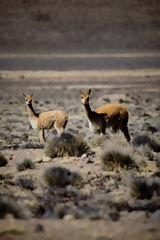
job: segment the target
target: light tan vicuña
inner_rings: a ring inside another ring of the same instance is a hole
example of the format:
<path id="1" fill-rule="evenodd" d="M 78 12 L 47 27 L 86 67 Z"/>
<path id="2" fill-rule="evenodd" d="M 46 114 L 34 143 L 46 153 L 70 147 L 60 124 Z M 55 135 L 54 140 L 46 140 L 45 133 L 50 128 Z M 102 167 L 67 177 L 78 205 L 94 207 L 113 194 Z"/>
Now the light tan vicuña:
<path id="1" fill-rule="evenodd" d="M 130 141 L 130 137 L 127 124 L 128 124 L 128 119 L 129 115 L 127 110 L 123 105 L 119 104 L 107 104 L 99 107 L 92 111 L 89 104 L 89 99 L 91 90 L 90 88 L 88 92 L 84 92 L 80 91 L 81 95 L 81 100 L 84 106 L 87 116 L 90 128 L 93 132 L 105 134 L 105 129 L 108 128 L 112 127 L 113 131 L 116 132 L 120 129 L 123 133 L 128 142 Z"/>
<path id="2" fill-rule="evenodd" d="M 34 110 L 32 104 L 32 95 L 27 95 L 23 94 L 25 98 L 25 101 L 26 103 L 29 116 L 29 120 L 32 127 L 33 128 L 38 130 L 39 132 L 40 141 L 41 143 L 45 141 L 45 129 L 48 129 L 55 128 L 59 136 L 60 135 L 61 135 L 65 128 L 68 121 L 68 117 L 66 113 L 60 110 L 56 110 L 45 112 L 44 112 L 37 114 Z"/>

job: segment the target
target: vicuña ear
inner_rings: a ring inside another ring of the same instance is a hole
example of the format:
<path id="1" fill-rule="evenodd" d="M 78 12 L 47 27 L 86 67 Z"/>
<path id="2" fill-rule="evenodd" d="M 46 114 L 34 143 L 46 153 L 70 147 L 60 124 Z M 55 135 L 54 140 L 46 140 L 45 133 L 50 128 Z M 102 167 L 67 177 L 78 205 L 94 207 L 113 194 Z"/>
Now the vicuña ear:
<path id="1" fill-rule="evenodd" d="M 26 97 L 26 96 L 23 92 L 23 96 Z"/>
<path id="2" fill-rule="evenodd" d="M 79 91 L 82 95 L 83 92 L 80 90 Z"/>
<path id="3" fill-rule="evenodd" d="M 89 89 L 88 92 L 89 96 L 91 92 L 91 89 Z"/>

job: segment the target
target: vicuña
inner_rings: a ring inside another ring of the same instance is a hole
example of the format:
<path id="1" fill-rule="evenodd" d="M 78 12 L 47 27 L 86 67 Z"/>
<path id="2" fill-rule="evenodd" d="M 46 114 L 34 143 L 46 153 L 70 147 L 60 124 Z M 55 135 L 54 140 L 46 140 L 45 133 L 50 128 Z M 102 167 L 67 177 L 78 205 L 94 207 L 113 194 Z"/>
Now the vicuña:
<path id="1" fill-rule="evenodd" d="M 88 92 L 84 92 L 80 91 L 81 95 L 81 100 L 84 106 L 87 117 L 91 131 L 95 132 L 101 134 L 99 133 L 105 134 L 105 129 L 108 128 L 112 127 L 113 131 L 116 132 L 120 129 L 123 133 L 128 142 L 130 141 L 130 137 L 127 124 L 128 124 L 128 119 L 129 115 L 127 110 L 123 105 L 119 104 L 107 104 L 99 107 L 92 111 L 90 107 L 89 101 L 91 90 L 90 88 Z"/>
<path id="2" fill-rule="evenodd" d="M 33 129 L 37 129 L 39 132 L 40 141 L 42 144 L 45 140 L 45 129 L 50 129 L 54 127 L 59 135 L 61 135 L 65 128 L 68 121 L 68 117 L 66 113 L 60 110 L 56 110 L 45 112 L 39 113 L 39 114 L 34 111 L 32 104 L 32 96 L 34 95 L 27 95 L 23 94 L 25 98 L 25 101 L 26 103 L 29 116 L 29 120 L 31 125 Z"/>

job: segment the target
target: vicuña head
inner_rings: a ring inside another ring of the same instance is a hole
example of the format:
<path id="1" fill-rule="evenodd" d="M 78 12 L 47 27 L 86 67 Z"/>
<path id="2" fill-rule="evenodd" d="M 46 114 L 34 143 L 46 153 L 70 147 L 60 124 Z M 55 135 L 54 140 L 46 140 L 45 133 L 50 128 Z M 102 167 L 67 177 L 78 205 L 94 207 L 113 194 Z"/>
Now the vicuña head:
<path id="1" fill-rule="evenodd" d="M 33 128 L 38 130 L 39 132 L 40 142 L 44 142 L 45 140 L 45 129 L 50 129 L 54 127 L 59 135 L 61 135 L 61 134 L 64 130 L 68 121 L 68 117 L 66 113 L 60 110 L 56 110 L 45 112 L 44 112 L 37 114 L 34 110 L 32 104 L 32 96 L 34 95 L 27 95 L 23 94 L 25 98 L 25 101 L 26 103 L 29 116 L 29 120 L 32 127 Z"/>
<path id="2" fill-rule="evenodd" d="M 32 104 L 32 98 L 33 94 L 29 95 L 25 95 L 23 92 L 23 95 L 25 98 L 26 105 Z"/>
<path id="3" fill-rule="evenodd" d="M 89 89 L 88 92 L 82 92 L 80 89 L 81 96 L 81 100 L 84 105 L 87 104 L 89 104 L 89 100 L 91 89 Z"/>
<path id="4" fill-rule="evenodd" d="M 88 92 L 84 92 L 80 91 L 81 95 L 81 100 L 84 106 L 87 117 L 89 124 L 90 129 L 94 132 L 105 134 L 105 129 L 108 128 L 112 127 L 113 131 L 116 132 L 120 129 L 129 143 L 130 139 L 127 123 L 128 125 L 128 112 L 126 108 L 120 104 L 107 104 L 99 107 L 92 111 L 90 107 L 89 101 L 91 90 L 90 88 Z"/>

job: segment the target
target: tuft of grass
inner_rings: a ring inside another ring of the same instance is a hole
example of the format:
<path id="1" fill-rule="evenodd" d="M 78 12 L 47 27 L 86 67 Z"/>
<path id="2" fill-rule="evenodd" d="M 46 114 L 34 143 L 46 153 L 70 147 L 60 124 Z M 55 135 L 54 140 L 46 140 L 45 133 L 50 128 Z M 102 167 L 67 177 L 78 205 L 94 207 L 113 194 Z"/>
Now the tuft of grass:
<path id="1" fill-rule="evenodd" d="M 136 167 L 138 167 L 136 163 L 132 157 L 133 153 L 133 151 L 131 147 L 129 146 L 118 145 L 113 142 L 115 141 L 108 141 L 103 147 L 103 149 L 101 153 L 101 159 L 103 166 L 104 170 L 112 170 L 120 167 L 126 169 L 130 169 Z"/>
<path id="2" fill-rule="evenodd" d="M 160 183 L 158 179 L 147 180 L 143 177 L 135 177 L 137 178 L 132 178 L 131 181 L 130 185 L 131 191 L 131 196 L 132 196 L 138 199 L 150 199 L 155 195 L 160 196 Z"/>
<path id="3" fill-rule="evenodd" d="M 28 133 L 24 133 L 22 134 L 22 138 L 25 142 L 27 140 L 29 136 L 28 137 Z"/>
<path id="4" fill-rule="evenodd" d="M 10 197 L 12 196 L 0 196 L 0 218 L 4 218 L 6 214 L 10 213 L 11 215 L 12 213 L 15 218 L 24 219 L 26 219 L 30 217 L 31 217 L 31 213 L 30 212 L 27 208 L 26 206 L 25 206 L 21 203 L 20 203 L 16 200 L 12 198 Z"/>
<path id="5" fill-rule="evenodd" d="M 160 153 L 158 153 L 155 159 L 157 167 L 160 169 Z"/>
<path id="6" fill-rule="evenodd" d="M 135 148 L 135 150 L 139 156 L 143 156 L 150 160 L 154 160 L 154 156 L 153 151 L 148 145 L 140 145 L 140 146 Z"/>
<path id="7" fill-rule="evenodd" d="M 119 167 L 127 169 L 134 167 L 135 163 L 134 163 L 132 158 L 128 154 L 124 153 L 114 150 L 110 151 L 104 153 L 106 154 L 103 154 L 102 159 L 103 165 L 106 170 L 109 169 L 113 170 L 114 168 Z"/>
<path id="8" fill-rule="evenodd" d="M 43 144 L 38 144 L 30 143 L 26 143 L 28 144 L 24 144 L 20 146 L 20 149 L 43 149 Z"/>
<path id="9" fill-rule="evenodd" d="M 160 152 L 160 143 L 159 139 L 154 136 L 155 135 L 149 136 L 145 134 L 142 135 L 139 135 L 135 137 L 134 138 L 132 142 L 134 146 L 138 147 L 142 145 L 145 146 L 143 145 L 148 145 L 152 150 L 156 152 Z"/>
<path id="10" fill-rule="evenodd" d="M 82 137 L 83 136 L 75 136 L 68 133 L 63 133 L 60 137 L 56 136 L 52 139 L 48 140 L 46 144 L 44 149 L 45 155 L 51 157 L 51 158 L 68 156 L 72 156 L 77 155 L 75 156 L 80 156 L 84 153 L 88 152 L 89 148 L 89 147 Z"/>
<path id="11" fill-rule="evenodd" d="M 44 179 L 46 183 L 50 186 L 57 186 L 64 187 L 68 185 L 81 185 L 82 183 L 82 178 L 78 173 L 74 172 L 72 172 L 68 169 L 60 167 L 51 167 L 47 169 L 46 169 L 44 173 Z"/>
<path id="12" fill-rule="evenodd" d="M 19 185 L 28 190 L 34 190 L 35 188 L 34 182 L 32 178 L 27 176 L 21 176 L 17 178 L 15 182 L 16 185 Z"/>
<path id="13" fill-rule="evenodd" d="M 2 167 L 6 165 L 7 165 L 8 161 L 7 160 L 3 155 L 3 154 L 0 153 L 0 167 Z"/>
<path id="14" fill-rule="evenodd" d="M 100 147 L 103 143 L 104 145 L 104 143 L 106 140 L 106 136 L 103 135 L 103 136 L 96 135 L 90 140 L 89 145 L 94 148 L 96 147 Z"/>
<path id="15" fill-rule="evenodd" d="M 24 233 L 25 232 L 17 228 L 8 228 L 10 229 L 2 230 L 0 232 L 0 236 L 4 236 L 8 234 L 16 235 L 20 235 Z M 7 239 L 11 239 L 9 238 L 4 238 Z"/>
<path id="16" fill-rule="evenodd" d="M 26 159 L 22 162 L 17 164 L 17 167 L 18 171 L 23 171 L 27 169 L 34 169 L 35 168 L 35 164 L 32 160 L 28 159 Z"/>

